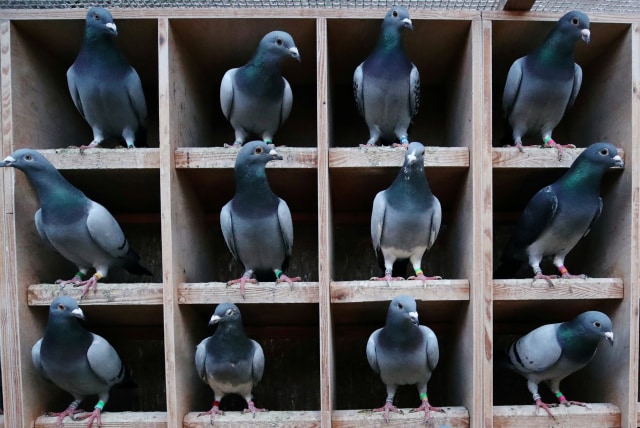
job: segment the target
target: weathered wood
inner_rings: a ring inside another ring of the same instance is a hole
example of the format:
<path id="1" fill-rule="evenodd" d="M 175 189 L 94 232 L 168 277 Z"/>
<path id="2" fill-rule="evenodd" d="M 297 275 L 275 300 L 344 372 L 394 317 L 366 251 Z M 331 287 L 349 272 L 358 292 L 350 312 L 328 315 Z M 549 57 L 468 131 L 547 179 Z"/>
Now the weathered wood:
<path id="1" fill-rule="evenodd" d="M 359 168 L 370 167 L 397 167 L 403 163 L 405 149 L 401 147 L 396 148 L 388 147 L 375 147 L 371 148 L 365 147 L 356 147 L 352 148 L 333 148 L 329 149 L 329 162 L 330 168 L 346 168 L 355 167 Z M 465 147 L 443 147 L 425 146 L 424 162 L 426 167 L 469 167 L 469 148 Z"/>
<path id="2" fill-rule="evenodd" d="M 123 304 L 130 305 L 162 305 L 163 285 L 155 283 L 137 283 L 133 284 L 129 283 L 116 284 L 110 283 L 98 283 L 97 293 L 92 290 L 81 300 L 81 305 L 119 305 Z M 68 295 L 80 300 L 82 292 L 82 287 L 75 288 L 69 285 L 62 289 L 58 284 L 31 284 L 27 290 L 27 301 L 30 306 L 49 306 L 52 300 L 61 295 Z"/>
<path id="3" fill-rule="evenodd" d="M 415 413 L 411 413 L 412 408 L 403 408 L 403 414 L 390 413 L 390 417 L 389 424 L 386 424 L 381 413 L 375 413 L 368 409 L 364 410 L 339 410 L 333 412 L 332 421 L 332 427 L 346 428 L 373 427 L 396 427 L 419 426 L 424 424 L 424 412 Z M 429 425 L 441 427 L 461 428 L 470 426 L 469 413 L 465 407 L 442 407 L 444 413 L 430 411 L 430 420 Z"/>
<path id="4" fill-rule="evenodd" d="M 245 299 L 241 299 L 238 285 L 229 286 L 225 283 L 219 282 L 210 282 L 206 283 L 181 283 L 178 287 L 178 303 L 183 304 L 215 304 L 230 301 L 246 303 L 318 303 L 319 297 L 319 286 L 317 282 L 296 282 L 291 286 L 287 283 L 276 284 L 272 282 L 264 282 L 257 284 L 246 284 Z"/>
<path id="5" fill-rule="evenodd" d="M 177 148 L 175 155 L 175 167 L 179 169 L 182 168 L 234 168 L 235 162 L 239 149 L 235 148 L 222 148 L 218 147 L 200 148 L 188 147 L 190 148 Z M 269 162 L 266 168 L 317 168 L 317 149 L 313 148 L 298 148 L 276 147 L 276 151 L 283 157 L 283 161 Z"/>
<path id="6" fill-rule="evenodd" d="M 57 169 L 64 170 L 71 169 L 75 170 L 114 169 L 159 169 L 159 153 L 158 149 L 150 148 L 138 148 L 134 149 L 118 148 L 111 149 L 99 148 L 85 150 L 81 155 L 78 147 L 73 148 L 59 149 L 49 149 L 39 150 Z"/>
<path id="7" fill-rule="evenodd" d="M 507 406 L 493 406 L 493 428 L 538 428 L 542 426 L 568 428 L 573 427 L 578 428 L 591 427 L 596 428 L 621 427 L 621 413 L 619 408 L 613 404 L 603 403 L 592 403 L 590 409 L 579 406 L 573 406 L 567 407 L 563 406 L 551 409 L 555 419 L 550 418 L 544 411 L 535 412 L 535 405 Z"/>
<path id="8" fill-rule="evenodd" d="M 251 415 L 233 411 L 228 411 L 221 415 L 216 416 L 215 421 L 217 425 L 228 427 L 243 427 L 247 426 L 264 427 L 292 427 L 311 428 L 320 427 L 320 411 L 270 411 L 256 414 L 253 419 Z M 198 416 L 200 412 L 191 412 L 186 414 L 184 419 L 183 428 L 206 428 L 211 426 L 209 415 L 203 416 Z M 203 409 L 204 412 L 209 409 Z"/>
<path id="9" fill-rule="evenodd" d="M 624 299 L 624 284 L 621 278 L 589 278 L 587 279 L 553 279 L 554 286 L 552 289 L 545 280 L 519 279 L 493 280 L 493 301 L 519 300 L 566 300 L 589 299 Z"/>
<path id="10" fill-rule="evenodd" d="M 536 0 L 500 0 L 497 10 L 513 11 L 529 11 L 533 6 Z"/>
<path id="11" fill-rule="evenodd" d="M 167 421 L 166 412 L 110 412 L 106 411 L 101 416 L 102 422 L 101 426 L 104 428 L 164 428 L 168 427 Z M 57 417 L 39 416 L 35 421 L 34 428 L 39 428 L 56 427 Z M 63 422 L 64 427 L 76 428 L 85 427 L 87 424 L 86 419 L 74 421 L 69 418 L 65 418 Z"/>
<path id="12" fill-rule="evenodd" d="M 423 300 L 427 301 L 440 300 L 452 301 L 459 300 L 469 300 L 469 280 L 434 280 L 426 281 L 425 287 L 420 280 L 408 280 L 405 281 L 352 281 L 331 282 L 331 303 L 343 303 L 377 301 L 390 301 L 399 294 L 409 294 L 417 300 Z"/>
<path id="13" fill-rule="evenodd" d="M 542 148 L 536 147 L 525 147 L 523 153 L 514 147 L 507 147 L 505 148 L 493 148 L 492 152 L 493 164 L 493 168 L 568 168 L 584 150 L 584 148 L 568 149 L 563 150 L 563 157 L 559 161 L 557 149 Z M 624 161 L 624 148 L 618 148 L 619 154 Z"/>

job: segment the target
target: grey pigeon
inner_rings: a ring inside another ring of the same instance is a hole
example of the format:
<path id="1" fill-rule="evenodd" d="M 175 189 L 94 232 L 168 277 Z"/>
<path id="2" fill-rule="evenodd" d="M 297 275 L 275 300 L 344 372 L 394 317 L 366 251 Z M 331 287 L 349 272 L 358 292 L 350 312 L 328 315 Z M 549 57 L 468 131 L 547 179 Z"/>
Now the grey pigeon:
<path id="1" fill-rule="evenodd" d="M 67 78 L 70 94 L 77 109 L 93 130 L 93 141 L 87 146 L 81 146 L 81 150 L 98 146 L 107 138 L 123 138 L 128 148 L 146 145 L 147 107 L 140 79 L 135 69 L 130 66 L 113 40 L 117 35 L 117 28 L 110 13 L 106 9 L 95 7 L 87 12 L 84 40 L 80 51 L 75 61 L 67 71 Z"/>
<path id="2" fill-rule="evenodd" d="M 151 275 L 149 271 L 139 264 L 139 256 L 130 246 L 120 226 L 106 208 L 88 198 L 78 189 L 68 182 L 52 164 L 37 151 L 29 149 L 19 149 L 0 162 L 0 167 L 13 167 L 23 171 L 37 192 L 41 207 L 35 214 L 35 224 L 38 232 L 43 241 L 77 266 L 79 271 L 72 279 L 64 281 L 58 279 L 57 283 L 62 285 L 71 284 L 84 287 L 83 298 L 92 286 L 96 289 L 98 281 L 107 276 L 109 269 L 113 266 L 121 266 L 132 274 Z M 91 267 L 97 271 L 87 280 L 83 280 Z"/>
<path id="3" fill-rule="evenodd" d="M 92 395 L 97 395 L 99 400 L 95 406 L 93 412 L 83 415 L 79 419 L 89 418 L 88 427 L 90 428 L 95 420 L 101 427 L 101 411 L 108 400 L 111 387 L 121 382 L 125 376 L 125 369 L 115 349 L 103 338 L 86 330 L 78 320 L 85 320 L 83 312 L 79 307 L 76 300 L 68 296 L 58 296 L 50 305 L 49 318 L 43 338 L 36 342 L 32 349 L 32 360 L 36 369 L 42 376 L 73 396 L 74 400 L 65 411 L 50 416 L 58 416 L 58 427 L 62 427 L 62 421 L 67 415 L 76 420 L 75 414 L 83 411 L 77 408 L 85 398 Z"/>
<path id="4" fill-rule="evenodd" d="M 604 141 L 590 146 L 581 153 L 566 173 L 555 182 L 537 192 L 528 203 L 516 225 L 510 240 L 502 253 L 499 265 L 494 273 L 495 279 L 513 278 L 523 263 L 528 263 L 533 270 L 536 279 L 544 279 L 552 286 L 551 278 L 556 278 L 552 275 L 544 275 L 539 264 L 545 256 L 553 256 L 553 261 L 563 278 L 586 277 L 583 275 L 571 275 L 564 265 L 565 257 L 583 237 L 587 235 L 595 221 L 599 218 L 603 208 L 603 203 L 600 194 L 601 183 L 605 171 L 614 166 L 624 167 L 623 162 L 614 146 Z"/>
<path id="5" fill-rule="evenodd" d="M 611 321 L 604 313 L 596 311 L 588 311 L 579 315 L 574 319 L 568 322 L 544 325 L 539 327 L 512 343 L 507 352 L 508 362 L 508 367 L 526 378 L 528 387 L 536 404 L 536 411 L 540 408 L 544 408 L 549 416 L 553 417 L 548 405 L 542 401 L 538 391 L 538 384 L 543 381 L 547 382 L 551 390 L 556 396 L 561 404 L 568 406 L 572 404 L 586 406 L 585 403 L 567 400 L 559 389 L 560 382 L 569 375 L 586 366 L 595 354 L 601 338 L 605 338 L 612 346 L 614 342 Z"/>
<path id="6" fill-rule="evenodd" d="M 353 86 L 356 103 L 360 113 L 365 119 L 370 131 L 370 137 L 366 144 L 373 147 L 380 138 L 390 141 L 397 139 L 404 145 L 408 145 L 408 129 L 418 110 L 420 98 L 420 77 L 417 68 L 407 57 L 403 45 L 402 33 L 405 28 L 414 29 L 406 7 L 394 6 L 386 15 L 383 21 L 379 41 L 372 53 L 355 70 L 353 78 Z"/>
<path id="7" fill-rule="evenodd" d="M 384 420 L 389 423 L 389 412 L 403 413 L 392 404 L 398 385 L 416 385 L 422 402 L 421 406 L 411 412 L 425 411 L 425 424 L 430 419 L 430 411 L 444 412 L 442 409 L 430 406 L 427 395 L 427 384 L 439 360 L 439 352 L 438 341 L 433 331 L 429 328 L 419 324 L 416 302 L 411 296 L 401 295 L 393 299 L 389 307 L 385 326 L 373 332 L 368 339 L 366 351 L 368 361 L 372 369 L 379 374 L 387 389 L 387 396 L 385 406 L 372 411 L 377 412 L 384 412 Z"/>
<path id="8" fill-rule="evenodd" d="M 235 131 L 235 137 L 234 146 L 241 146 L 250 135 L 256 135 L 262 138 L 264 142 L 271 143 L 274 135 L 288 117 L 292 108 L 293 98 L 291 88 L 287 80 L 281 75 L 281 67 L 284 60 L 290 57 L 300 60 L 299 52 L 291 35 L 283 31 L 272 31 L 264 36 L 260 42 L 254 55 L 245 66 L 228 70 L 223 77 L 220 89 L 220 102 L 223 113 L 230 122 Z"/>
<path id="9" fill-rule="evenodd" d="M 223 206 L 220 216 L 221 227 L 225 241 L 234 258 L 244 265 L 244 273 L 242 277 L 228 282 L 228 286 L 239 282 L 241 295 L 244 299 L 244 286 L 246 282 L 256 283 L 258 281 L 294 282 L 299 281 L 300 277 L 289 278 L 282 272 L 287 269 L 293 246 L 293 225 L 290 211 L 287 203 L 272 192 L 267 179 L 265 166 L 268 161 L 283 159 L 273 147 L 261 141 L 253 141 L 244 145 L 238 153 L 234 167 L 236 190 L 233 199 Z M 256 279 L 251 278 L 255 273 Z"/>
<path id="10" fill-rule="evenodd" d="M 564 146 L 557 144 L 552 138 L 552 132 L 562 118 L 568 108 L 572 106 L 578 94 L 582 81 L 582 71 L 580 66 L 574 62 L 574 53 L 575 43 L 581 38 L 588 43 L 590 39 L 589 18 L 579 11 L 572 11 L 564 15 L 557 23 L 544 42 L 533 52 L 515 61 L 509 70 L 503 94 L 503 113 L 513 131 L 512 136 L 517 147 L 522 151 L 522 138 L 528 134 L 538 134 L 542 137 L 545 147 L 557 147 L 561 158 L 563 147 L 575 147 L 571 145 Z"/>
<path id="11" fill-rule="evenodd" d="M 220 401 L 226 394 L 239 394 L 247 401 L 248 407 L 243 413 L 253 413 L 266 411 L 264 409 L 256 408 L 252 400 L 252 389 L 261 379 L 263 375 L 265 359 L 261 346 L 255 341 L 247 337 L 244 331 L 241 314 L 237 306 L 229 302 L 217 306 L 208 325 L 219 324 L 214 334 L 200 342 L 196 348 L 195 361 L 198 376 L 212 388 L 215 397 L 212 409 L 199 415 L 210 415 L 212 426 L 216 414 L 224 414 L 219 408 Z"/>
<path id="12" fill-rule="evenodd" d="M 395 263 L 408 259 L 416 274 L 408 279 L 419 279 L 423 281 L 431 279 L 440 279 L 440 277 L 426 277 L 421 268 L 421 261 L 425 252 L 431 248 L 437 237 L 440 228 L 442 215 L 440 202 L 431 192 L 424 171 L 424 146 L 417 142 L 412 142 L 406 151 L 404 163 L 396 178 L 389 188 L 378 193 L 374 199 L 371 220 L 371 235 L 374 248 L 380 265 L 385 270 L 385 277 L 371 279 L 376 280 L 392 280 L 404 278 L 392 276 Z M 406 270 L 406 264 L 401 264 L 402 267 Z"/>

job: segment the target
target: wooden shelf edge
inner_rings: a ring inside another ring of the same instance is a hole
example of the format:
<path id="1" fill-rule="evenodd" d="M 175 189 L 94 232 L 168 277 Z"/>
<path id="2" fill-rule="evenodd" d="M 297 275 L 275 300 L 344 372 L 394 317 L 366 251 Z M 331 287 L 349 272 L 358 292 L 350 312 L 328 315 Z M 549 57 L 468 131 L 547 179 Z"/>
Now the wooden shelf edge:
<path id="1" fill-rule="evenodd" d="M 178 169 L 191 169 L 234 168 L 235 162 L 239 149 L 235 148 L 209 147 L 204 148 L 189 147 L 185 148 L 178 148 L 175 152 L 175 167 Z M 308 148 L 276 147 L 277 152 L 283 157 L 283 161 L 269 162 L 267 168 L 303 168 L 317 169 L 317 148 Z"/>
<path id="2" fill-rule="evenodd" d="M 379 167 L 397 167 L 403 165 L 405 149 L 401 147 L 394 148 L 389 146 L 383 147 L 376 146 L 372 148 L 367 147 L 329 148 L 329 168 L 356 168 Z M 470 156 L 468 147 L 448 147 L 426 146 L 424 157 L 426 167 L 451 167 L 468 168 L 470 164 Z"/>
<path id="3" fill-rule="evenodd" d="M 167 427 L 167 416 L 166 412 L 110 412 L 106 411 L 101 416 L 102 422 L 101 426 L 104 428 L 122 428 L 126 427 L 139 428 L 163 428 Z M 35 420 L 34 428 L 56 427 L 57 417 L 40 416 Z M 65 428 L 81 427 L 86 428 L 87 422 L 83 420 L 74 421 L 66 417 L 63 424 Z"/>
<path id="4" fill-rule="evenodd" d="M 596 427 L 621 427 L 621 412 L 617 406 L 607 403 L 592 403 L 590 409 L 578 406 L 567 407 L 563 406 L 550 409 L 556 420 L 551 419 L 542 409 L 535 414 L 535 405 L 505 406 L 493 406 L 493 428 L 531 428 L 543 426 L 573 427 L 580 428 L 587 426 Z"/>
<path id="5" fill-rule="evenodd" d="M 116 284 L 98 283 L 97 293 L 92 290 L 80 301 L 82 290 L 80 287 L 76 288 L 70 285 L 61 290 L 60 286 L 56 284 L 33 284 L 28 286 L 27 295 L 28 306 L 49 306 L 54 298 L 61 294 L 69 295 L 79 300 L 82 306 L 91 305 L 156 305 L 161 306 L 163 303 L 163 284 L 159 283 L 126 283 Z"/>
<path id="6" fill-rule="evenodd" d="M 589 278 L 587 279 L 553 279 L 554 288 L 552 288 L 543 280 L 521 279 L 493 280 L 493 301 L 528 300 L 568 300 L 591 299 L 624 299 L 624 284 L 622 278 Z"/>
<path id="7" fill-rule="evenodd" d="M 417 300 L 432 301 L 470 301 L 470 291 L 469 280 L 428 280 L 425 287 L 420 280 L 394 281 L 387 282 L 381 281 L 332 281 L 330 285 L 331 303 L 339 303 L 370 302 L 384 300 L 391 300 L 400 294 L 405 293 L 409 294 Z"/>
<path id="8" fill-rule="evenodd" d="M 319 282 L 295 282 L 292 289 L 287 283 L 276 284 L 272 282 L 267 282 L 255 284 L 245 284 L 245 299 L 241 298 L 238 285 L 229 286 L 222 282 L 210 282 L 206 283 L 181 283 L 178 287 L 178 304 L 216 304 L 228 301 L 247 303 L 319 303 Z"/>
<path id="9" fill-rule="evenodd" d="M 365 426 L 369 427 L 418 426 L 423 425 L 424 417 L 424 412 L 409 413 L 411 409 L 402 409 L 403 414 L 391 413 L 389 424 L 386 424 L 381 413 L 374 413 L 370 410 L 341 410 L 332 412 L 332 427 L 360 427 Z M 464 427 L 469 427 L 469 413 L 466 407 L 443 407 L 445 413 L 435 412 L 430 412 L 430 422 L 429 426 Z"/>
<path id="10" fill-rule="evenodd" d="M 320 426 L 320 411 L 270 411 L 256 414 L 254 418 L 250 415 L 239 412 L 226 412 L 222 415 L 215 416 L 216 425 L 227 427 L 235 427 L 256 426 L 271 427 L 275 426 L 282 427 L 316 427 Z M 192 412 L 185 415 L 183 422 L 183 428 L 200 428 L 211 427 L 209 416 L 203 416 L 199 417 L 199 412 Z"/>
<path id="11" fill-rule="evenodd" d="M 584 148 L 564 149 L 562 160 L 558 160 L 558 150 L 553 148 L 525 147 L 522 153 L 515 147 L 492 148 L 492 162 L 493 168 L 569 168 L 574 161 L 584 150 Z M 624 150 L 618 147 L 617 150 L 624 162 L 625 156 Z M 621 169 L 616 167 L 615 169 Z"/>
<path id="12" fill-rule="evenodd" d="M 99 169 L 108 170 L 115 169 L 119 170 L 124 169 L 155 169 L 159 170 L 159 149 L 155 148 L 138 148 L 134 149 L 118 148 L 114 149 L 102 148 L 89 149 L 85 150 L 83 154 L 80 154 L 79 148 L 65 148 L 63 149 L 55 149 L 37 150 L 42 154 L 59 170 L 90 170 Z"/>

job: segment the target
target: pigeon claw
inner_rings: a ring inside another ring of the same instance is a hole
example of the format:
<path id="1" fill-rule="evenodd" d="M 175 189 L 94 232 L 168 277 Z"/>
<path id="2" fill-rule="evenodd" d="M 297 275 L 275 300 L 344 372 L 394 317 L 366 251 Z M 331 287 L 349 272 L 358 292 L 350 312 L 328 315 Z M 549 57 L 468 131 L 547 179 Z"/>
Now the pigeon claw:
<path id="1" fill-rule="evenodd" d="M 63 419 L 68 416 L 73 420 L 76 420 L 75 415 L 79 413 L 84 413 L 84 410 L 78 408 L 71 405 L 62 412 L 57 413 L 53 412 L 46 413 L 45 416 L 52 417 L 57 417 L 56 427 L 61 428 Z"/>
<path id="2" fill-rule="evenodd" d="M 442 280 L 442 277 L 438 276 L 425 276 L 422 272 L 421 274 L 413 276 L 408 277 L 407 279 L 410 280 L 421 280 L 422 282 L 423 287 L 426 287 L 427 283 L 427 281 L 432 280 Z"/>
<path id="3" fill-rule="evenodd" d="M 523 146 L 521 142 L 516 142 L 515 145 L 516 149 L 517 147 L 520 153 L 524 152 Z"/>
<path id="4" fill-rule="evenodd" d="M 253 414 L 253 418 L 255 418 L 256 413 L 261 412 L 266 412 L 269 410 L 262 408 L 256 408 L 252 400 L 247 403 L 248 404 L 248 408 L 243 410 L 243 413 L 251 413 Z"/>
<path id="5" fill-rule="evenodd" d="M 546 148 L 553 148 L 553 147 L 557 148 L 558 152 L 558 160 L 561 161 L 562 159 L 563 154 L 563 150 L 566 148 L 576 148 L 576 146 L 572 144 L 568 144 L 564 145 L 556 143 L 554 140 L 551 139 L 541 147 Z"/>
<path id="6" fill-rule="evenodd" d="M 276 284 L 280 283 L 285 282 L 289 283 L 290 285 L 291 290 L 293 290 L 293 283 L 301 281 L 301 277 L 295 277 L 291 278 L 284 274 L 281 274 L 279 278 L 276 280 Z"/>
<path id="7" fill-rule="evenodd" d="M 554 407 L 557 405 L 553 404 L 547 404 L 543 402 L 542 401 L 542 400 L 538 398 L 535 402 L 536 404 L 536 408 L 535 412 L 537 413 L 540 408 L 544 409 L 548 415 L 554 419 L 555 421 L 555 419 L 554 415 L 550 412 L 550 407 Z"/>
<path id="8" fill-rule="evenodd" d="M 561 278 L 566 279 L 587 279 L 588 277 L 587 275 L 583 274 L 571 274 L 567 272 L 568 273 L 562 274 Z"/>
<path id="9" fill-rule="evenodd" d="M 587 408 L 591 408 L 590 404 L 583 402 L 567 400 L 563 395 L 560 399 L 560 404 L 568 407 L 572 405 L 575 405 Z"/>
<path id="10" fill-rule="evenodd" d="M 81 420 L 88 419 L 88 421 L 87 428 L 91 428 L 95 420 L 97 423 L 97 427 L 101 427 L 101 410 L 98 408 L 94 408 L 93 412 L 89 413 L 87 413 L 76 418 L 76 420 Z"/>
<path id="11" fill-rule="evenodd" d="M 92 142 L 88 145 L 81 145 L 79 148 L 81 156 L 82 155 L 86 149 L 94 148 L 98 147 L 99 144 L 95 142 Z"/>
<path id="12" fill-rule="evenodd" d="M 402 277 L 394 277 L 390 274 L 387 274 L 383 277 L 373 277 L 369 279 L 372 281 L 387 281 L 387 283 L 390 281 L 402 281 L 406 280 Z"/>
<path id="13" fill-rule="evenodd" d="M 423 400 L 421 406 L 417 408 L 410 410 L 410 413 L 424 411 L 425 413 L 425 424 L 427 424 L 430 419 L 430 411 L 435 411 L 443 413 L 445 413 L 445 410 L 441 408 L 432 406 L 429 404 L 428 400 Z"/>
<path id="14" fill-rule="evenodd" d="M 376 412 L 384 412 L 383 416 L 386 423 L 388 424 L 389 422 L 389 413 L 392 412 L 396 413 L 403 414 L 403 411 L 397 407 L 393 405 L 394 404 L 390 401 L 386 401 L 385 405 L 382 407 L 371 410 L 375 413 Z"/>
<path id="15" fill-rule="evenodd" d="M 534 276 L 534 280 L 539 279 L 543 279 L 547 282 L 551 289 L 552 288 L 556 288 L 551 280 L 551 279 L 555 279 L 558 277 L 555 275 L 545 275 L 540 272 Z"/>
<path id="16" fill-rule="evenodd" d="M 224 415 L 223 411 L 219 410 L 218 406 L 214 405 L 209 411 L 200 413 L 199 412 L 198 417 L 203 416 L 209 415 L 210 417 L 210 423 L 213 427 L 214 423 L 215 417 L 217 415 Z"/>
<path id="17" fill-rule="evenodd" d="M 243 275 L 242 277 L 237 279 L 231 280 L 227 282 L 227 287 L 236 284 L 240 284 L 240 293 L 242 297 L 243 301 L 245 298 L 245 283 L 250 282 L 248 283 L 257 284 L 258 280 L 248 277 L 250 276 Z"/>
<path id="18" fill-rule="evenodd" d="M 76 284 L 74 284 L 74 287 L 78 287 L 82 286 L 83 287 L 83 291 L 81 296 L 80 299 L 83 299 L 88 293 L 92 286 L 95 294 L 97 292 L 98 278 L 94 275 L 92 275 L 89 279 L 80 282 Z"/>

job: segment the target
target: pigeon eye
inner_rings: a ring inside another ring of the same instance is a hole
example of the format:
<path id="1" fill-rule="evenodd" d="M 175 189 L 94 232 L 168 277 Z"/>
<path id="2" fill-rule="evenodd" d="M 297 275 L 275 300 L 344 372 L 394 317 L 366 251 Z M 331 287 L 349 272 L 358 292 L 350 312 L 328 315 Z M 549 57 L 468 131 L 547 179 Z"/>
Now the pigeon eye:
<path id="1" fill-rule="evenodd" d="M 609 153 L 608 149 L 604 148 L 605 149 L 601 149 L 600 152 L 601 155 L 605 155 L 605 156 L 609 154 Z"/>
<path id="2" fill-rule="evenodd" d="M 402 303 L 398 303 L 398 308 L 402 310 L 403 308 L 403 304 Z"/>
<path id="3" fill-rule="evenodd" d="M 594 325 L 596 328 L 600 328 L 601 327 L 601 323 L 596 321 L 595 323 L 594 321 Z"/>
<path id="4" fill-rule="evenodd" d="M 254 154 L 258 155 L 262 154 L 264 150 L 263 149 L 262 147 L 256 147 L 254 151 Z"/>
<path id="5" fill-rule="evenodd" d="M 233 309 L 228 309 L 225 313 L 226 316 L 231 316 L 233 313 L 234 312 Z"/>
<path id="6" fill-rule="evenodd" d="M 279 46 L 281 46 L 283 44 L 283 40 L 281 38 L 277 38 L 276 40 L 276 44 Z"/>
<path id="7" fill-rule="evenodd" d="M 100 21 L 100 17 L 97 13 L 93 15 L 94 20 L 98 21 L 99 19 Z"/>
<path id="8" fill-rule="evenodd" d="M 392 16 L 395 18 L 399 17 L 397 16 L 399 15 L 397 10 L 395 10 L 392 12 Z"/>
<path id="9" fill-rule="evenodd" d="M 24 159 L 27 161 L 32 161 L 33 159 L 32 155 L 28 154 L 24 156 Z"/>
<path id="10" fill-rule="evenodd" d="M 573 17 L 575 18 L 572 18 L 571 23 L 576 26 L 579 24 L 579 19 L 577 17 Z"/>
<path id="11" fill-rule="evenodd" d="M 64 311 L 66 309 L 64 305 L 62 304 L 58 304 L 58 308 L 60 311 Z"/>

